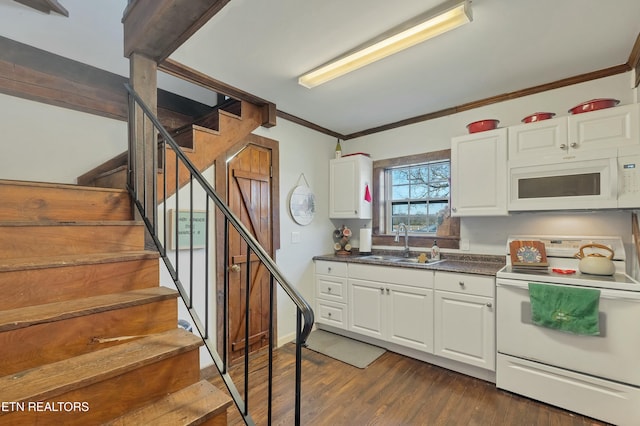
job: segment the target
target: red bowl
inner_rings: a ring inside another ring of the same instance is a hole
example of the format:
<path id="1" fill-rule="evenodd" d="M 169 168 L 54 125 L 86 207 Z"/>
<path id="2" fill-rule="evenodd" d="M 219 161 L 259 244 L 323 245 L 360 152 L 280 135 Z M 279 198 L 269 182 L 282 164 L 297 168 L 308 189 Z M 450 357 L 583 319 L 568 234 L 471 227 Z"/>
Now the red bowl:
<path id="1" fill-rule="evenodd" d="M 536 122 L 549 119 L 556 115 L 554 114 L 556 113 L 548 112 L 537 112 L 535 113 L 530 115 L 522 119 L 522 122 L 527 123 Z"/>
<path id="2" fill-rule="evenodd" d="M 592 111 L 613 107 L 617 105 L 620 101 L 615 99 L 607 98 L 603 98 L 601 99 L 594 99 L 580 104 L 570 109 L 568 112 L 573 114 L 577 114 Z"/>
<path id="3" fill-rule="evenodd" d="M 499 120 L 491 119 L 486 120 L 482 120 L 470 123 L 466 126 L 468 129 L 469 133 L 473 133 L 491 130 L 496 129 L 499 122 Z"/>

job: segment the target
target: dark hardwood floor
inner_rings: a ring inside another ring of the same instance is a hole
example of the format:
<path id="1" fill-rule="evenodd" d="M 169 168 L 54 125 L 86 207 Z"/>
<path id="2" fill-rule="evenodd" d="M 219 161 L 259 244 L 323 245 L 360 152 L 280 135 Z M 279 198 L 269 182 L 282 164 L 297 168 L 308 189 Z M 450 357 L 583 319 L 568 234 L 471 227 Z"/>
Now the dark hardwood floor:
<path id="1" fill-rule="evenodd" d="M 516 425 L 520 426 L 565 425 L 606 425 L 601 422 L 572 413 L 497 389 L 493 384 L 393 353 L 387 352 L 365 369 L 359 369 L 307 349 L 303 349 L 303 372 L 301 425 L 310 425 Z M 274 353 L 274 403 L 272 425 L 293 425 L 295 346 L 289 343 Z M 250 358 L 250 383 L 249 408 L 257 425 L 267 425 L 266 401 L 267 389 L 267 353 L 258 353 Z M 225 388 L 217 372 L 211 367 L 203 370 L 203 376 L 219 387 Z M 234 406 L 228 411 L 229 425 L 243 425 L 243 421 Z M 239 363 L 230 370 L 235 382 L 242 384 L 242 367 Z"/>

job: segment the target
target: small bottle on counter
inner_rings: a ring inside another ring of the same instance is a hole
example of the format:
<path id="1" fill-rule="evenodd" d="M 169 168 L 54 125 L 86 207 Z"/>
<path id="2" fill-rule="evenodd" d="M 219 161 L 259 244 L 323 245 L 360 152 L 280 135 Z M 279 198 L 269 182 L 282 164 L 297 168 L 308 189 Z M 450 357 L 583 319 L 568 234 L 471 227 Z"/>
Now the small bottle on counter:
<path id="1" fill-rule="evenodd" d="M 435 239 L 432 247 L 431 250 L 431 261 L 441 260 L 440 259 L 440 249 L 437 244 L 437 242 Z"/>

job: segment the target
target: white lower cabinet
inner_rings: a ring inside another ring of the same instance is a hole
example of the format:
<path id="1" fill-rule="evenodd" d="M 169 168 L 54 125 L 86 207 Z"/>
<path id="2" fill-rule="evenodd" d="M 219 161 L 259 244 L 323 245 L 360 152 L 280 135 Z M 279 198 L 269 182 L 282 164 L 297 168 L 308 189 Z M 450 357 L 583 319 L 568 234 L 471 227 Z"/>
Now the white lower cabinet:
<path id="1" fill-rule="evenodd" d="M 351 301 L 349 322 L 351 331 L 399 344 L 426 352 L 433 353 L 433 290 L 424 288 L 355 279 L 349 279 L 348 285 L 350 292 L 349 297 Z"/>
<path id="2" fill-rule="evenodd" d="M 382 346 L 387 342 L 436 356 L 495 372 L 495 314 L 494 309 L 495 277 L 491 276 L 361 264 L 357 263 L 316 261 L 316 322 L 379 340 Z"/>
<path id="3" fill-rule="evenodd" d="M 315 279 L 316 297 L 316 315 L 315 320 L 317 323 L 324 324 L 343 329 L 347 329 L 347 263 L 340 262 L 316 261 L 315 267 L 316 271 Z"/>
<path id="4" fill-rule="evenodd" d="M 436 271 L 435 275 L 434 328 L 435 354 L 447 358 L 486 369 L 495 372 L 495 313 L 494 309 L 495 277 L 452 273 Z"/>
<path id="5" fill-rule="evenodd" d="M 358 264 L 351 263 L 348 270 L 349 330 L 358 333 L 429 353 L 433 353 L 433 271 Z"/>

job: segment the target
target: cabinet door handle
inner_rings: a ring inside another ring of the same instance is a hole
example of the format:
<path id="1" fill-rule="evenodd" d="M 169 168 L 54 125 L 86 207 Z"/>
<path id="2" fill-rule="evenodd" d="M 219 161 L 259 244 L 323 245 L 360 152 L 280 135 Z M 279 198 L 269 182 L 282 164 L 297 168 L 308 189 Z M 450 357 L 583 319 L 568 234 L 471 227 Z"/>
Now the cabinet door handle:
<path id="1" fill-rule="evenodd" d="M 357 216 L 358 212 L 357 210 L 356 210 L 354 210 L 354 214 L 356 214 Z"/>
<path id="2" fill-rule="evenodd" d="M 330 273 L 331 273 L 332 268 L 330 267 L 327 268 L 329 274 Z"/>
<path id="3" fill-rule="evenodd" d="M 451 209 L 453 212 L 457 212 L 457 208 L 456 207 L 452 207 Z"/>
<path id="4" fill-rule="evenodd" d="M 388 296 L 390 293 L 390 291 L 387 287 L 386 292 Z"/>
<path id="5" fill-rule="evenodd" d="M 570 144 L 570 147 L 573 148 L 577 148 L 578 146 L 579 145 L 575 142 L 574 142 Z"/>
<path id="6" fill-rule="evenodd" d="M 465 287 L 465 285 L 464 281 L 459 281 L 459 283 L 458 283 L 460 287 Z"/>
<path id="7" fill-rule="evenodd" d="M 241 268 L 238 264 L 233 264 L 230 268 L 231 271 L 234 272 L 240 272 Z"/>
<path id="8" fill-rule="evenodd" d="M 492 307 L 492 303 L 491 302 L 487 302 L 486 305 L 486 307 L 490 308 Z"/>
<path id="9" fill-rule="evenodd" d="M 380 290 L 382 295 L 383 293 L 384 295 L 384 288 L 381 287 Z"/>
<path id="10" fill-rule="evenodd" d="M 560 149 L 565 150 L 567 149 L 567 145 L 566 144 L 562 144 L 558 147 L 560 147 Z"/>
<path id="11" fill-rule="evenodd" d="M 327 315 L 329 316 L 327 317 L 331 317 L 332 315 L 332 314 L 330 311 Z"/>
<path id="12" fill-rule="evenodd" d="M 331 287 L 328 287 L 327 290 L 328 293 L 331 293 Z"/>

